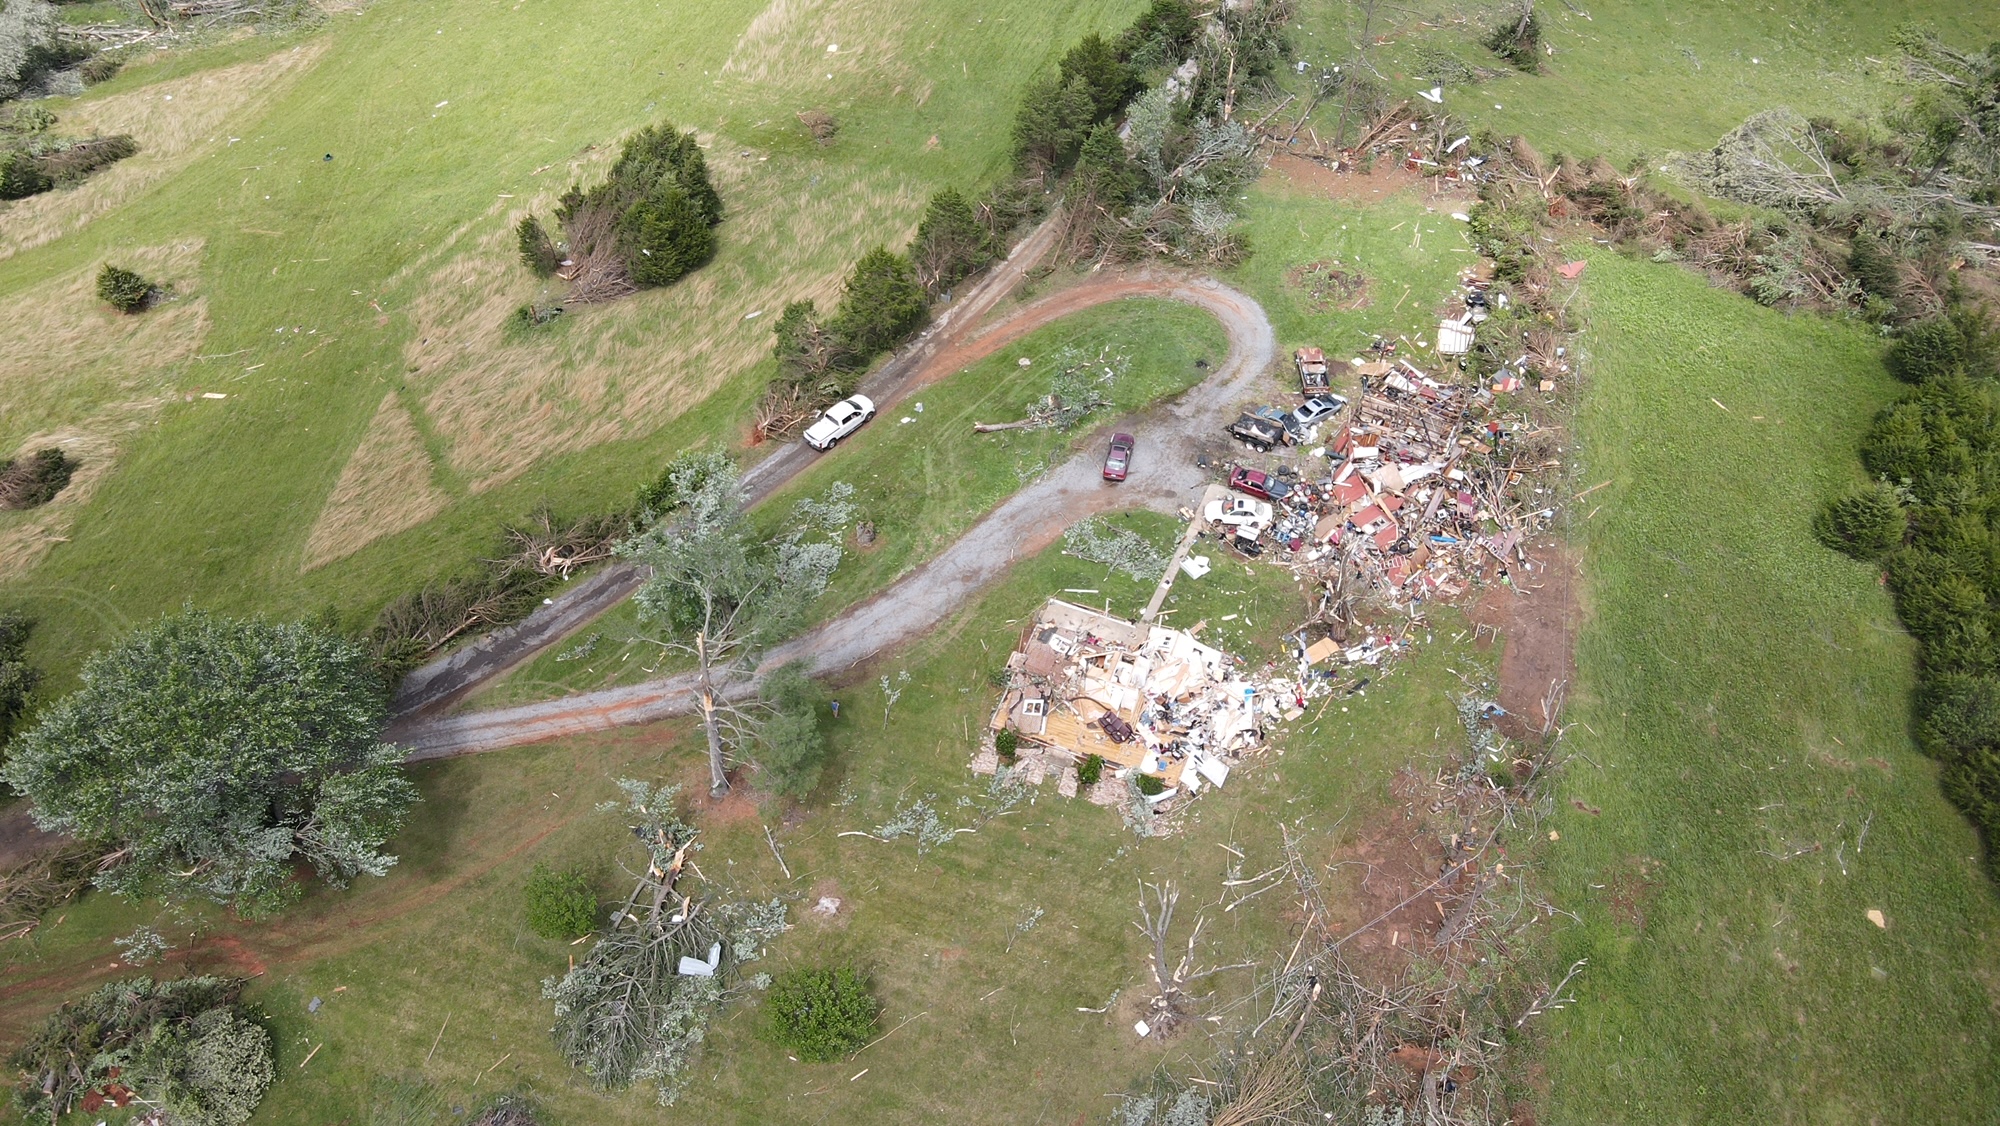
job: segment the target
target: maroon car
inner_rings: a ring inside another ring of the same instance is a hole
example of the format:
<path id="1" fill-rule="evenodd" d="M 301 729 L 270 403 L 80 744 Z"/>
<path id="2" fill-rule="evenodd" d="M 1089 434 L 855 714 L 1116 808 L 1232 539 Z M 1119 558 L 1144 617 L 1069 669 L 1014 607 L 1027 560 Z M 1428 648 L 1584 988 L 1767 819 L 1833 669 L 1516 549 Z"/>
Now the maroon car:
<path id="1" fill-rule="evenodd" d="M 1293 491 L 1290 484 L 1259 471 L 1238 467 L 1231 471 L 1228 483 L 1230 488 L 1253 496 L 1272 501 L 1281 501 Z"/>
<path id="2" fill-rule="evenodd" d="M 1113 436 L 1103 467 L 1103 478 L 1108 481 L 1118 482 L 1126 480 L 1136 440 L 1130 434 L 1118 433 Z"/>

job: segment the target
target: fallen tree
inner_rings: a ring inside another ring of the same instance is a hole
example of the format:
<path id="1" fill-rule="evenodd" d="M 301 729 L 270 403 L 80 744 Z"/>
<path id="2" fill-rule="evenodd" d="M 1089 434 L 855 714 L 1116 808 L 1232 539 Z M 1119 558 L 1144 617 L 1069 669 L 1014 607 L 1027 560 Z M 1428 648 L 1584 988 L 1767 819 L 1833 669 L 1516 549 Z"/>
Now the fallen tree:
<path id="1" fill-rule="evenodd" d="M 783 904 L 754 905 L 727 901 L 682 884 L 685 878 L 702 879 L 693 858 L 700 849 L 699 834 L 676 810 L 679 788 L 620 779 L 632 832 L 645 849 L 643 865 L 622 908 L 613 915 L 599 942 L 563 976 L 543 982 L 543 996 L 555 1002 L 554 1039 L 559 1052 L 602 1090 L 616 1090 L 644 1081 L 653 1082 L 661 1105 L 672 1105 L 683 1091 L 712 1015 L 730 993 L 724 982 L 736 966 L 757 956 L 763 945 L 785 929 Z"/>

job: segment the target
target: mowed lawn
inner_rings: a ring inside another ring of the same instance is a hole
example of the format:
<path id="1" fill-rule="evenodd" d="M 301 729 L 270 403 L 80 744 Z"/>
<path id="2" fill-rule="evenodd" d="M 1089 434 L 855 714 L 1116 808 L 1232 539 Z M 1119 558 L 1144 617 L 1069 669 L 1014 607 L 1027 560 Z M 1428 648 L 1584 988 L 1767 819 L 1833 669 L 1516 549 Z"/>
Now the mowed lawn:
<path id="1" fill-rule="evenodd" d="M 1204 911 L 1203 962 L 1282 961 L 1293 939 L 1283 890 L 1223 912 L 1224 881 L 1277 864 L 1280 820 L 1328 860 L 1388 804 L 1391 773 L 1408 762 L 1426 771 L 1456 743 L 1447 669 L 1476 669 L 1483 658 L 1440 637 L 1360 695 L 1319 707 L 1286 737 L 1284 757 L 1266 753 L 1187 811 L 1178 836 L 1144 841 L 1123 829 L 1118 812 L 1059 797 L 1051 780 L 1006 813 L 968 765 L 996 694 L 988 679 L 1017 639 L 1021 621 L 1053 590 L 1094 587 L 1118 609 L 1140 606 L 1152 586 L 1049 550 L 1026 562 L 938 633 L 834 690 L 844 706 L 829 730 L 835 759 L 803 811 L 740 800 L 703 815 L 702 874 L 732 894 L 788 900 L 796 926 L 756 969 L 853 963 L 872 975 L 888 1038 L 851 1061 L 804 1066 L 760 1039 L 754 992 L 715 1023 L 683 1104 L 663 1112 L 645 1090 L 599 1096 L 554 1053 L 540 982 L 584 949 L 533 937 L 522 922 L 520 886 L 535 863 L 583 867 L 608 903 L 627 888 L 624 821 L 593 806 L 616 797 L 613 778 L 682 779 L 698 794 L 704 773 L 698 738 L 678 723 L 512 750 L 418 768 L 424 803 L 391 847 L 403 860 L 387 875 L 338 892 L 320 890 L 273 922 L 250 923 L 88 896 L 28 940 L 8 945 L 0 975 L 0 1045 L 18 1040 L 30 1020 L 92 984 L 122 976 L 111 939 L 150 921 L 176 946 L 167 968 L 260 974 L 251 987 L 275 1028 L 278 1078 L 256 1118 L 263 1124 L 387 1121 L 388 1083 L 427 1083 L 445 1107 L 470 1107 L 503 1089 L 531 1094 L 550 1123 L 702 1122 L 1067 1123 L 1096 1120 L 1113 1106 L 1104 1096 L 1142 1082 L 1160 1064 L 1189 1075 L 1256 1017 L 1241 1007 L 1164 1044 L 1134 1036 L 1146 979 L 1143 942 L 1133 929 L 1141 880 L 1171 880 L 1183 893 L 1176 948 Z M 1257 664 L 1300 597 L 1281 568 L 1230 565 L 1178 586 L 1174 605 Z M 861 837 L 914 801 L 927 800 L 945 826 L 976 830 L 920 854 L 915 841 Z M 1166 517 L 1112 515 L 1163 543 L 1173 530 Z M 1250 976 L 1240 971 L 1213 980 L 1221 1003 L 1241 995 Z M 816 919 L 806 910 L 823 895 L 844 901 L 837 920 Z M 763 838 L 768 824 L 794 874 L 787 881 Z M 887 674 L 901 695 L 888 704 L 876 677 Z M 1218 621 L 1240 607 L 1256 624 Z"/>
<path id="2" fill-rule="evenodd" d="M 143 335 L 77 374 L 68 417 L 16 411 L 0 417 L 0 449 L 72 430 L 89 434 L 93 458 L 117 463 L 38 563 L 9 565 L 0 596 L 43 619 L 35 654 L 60 688 L 84 653 L 183 601 L 228 611 L 297 614 L 331 607 L 358 626 L 388 597 L 492 552 L 500 524 L 547 502 L 568 513 L 621 502 L 681 446 L 744 436 L 776 310 L 795 296 L 834 298 L 845 267 L 871 244 L 901 245 L 936 187 L 978 188 L 1003 169 L 1016 92 L 1085 32 L 1120 28 L 1142 4 L 1122 0 L 1055 6 L 1013 0 L 971 6 L 871 0 L 826 9 L 751 0 L 603 1 L 563 9 L 384 0 L 302 39 L 254 43 L 305 61 L 256 87 L 219 93 L 183 61 L 143 67 L 56 113 L 89 122 L 94 98 L 118 98 L 142 145 L 167 149 L 176 106 L 220 106 L 153 181 L 121 187 L 123 203 L 60 238 L 10 257 L 0 275 L 0 305 L 15 315 L 88 303 L 87 278 L 101 261 L 178 248 L 181 307 L 203 307 L 205 324 L 157 371 L 162 344 Z M 728 209 L 716 261 L 680 286 L 572 315 L 537 342 L 508 340 L 499 323 L 519 301 L 557 299 L 513 260 L 511 223 L 531 207 L 544 217 L 572 178 L 600 173 L 621 134 L 659 120 L 701 131 Z M 362 496 L 354 542 L 308 543 L 351 456 L 372 433 L 388 485 Z M 833 145 L 814 145 L 795 115 L 825 107 L 842 126 Z M 0 398 L 32 401 L 39 393 L 26 368 Z M 256 60 L 240 43 L 209 57 L 222 64 Z M 10 235 L 40 213 L 0 213 Z M 35 517 L 5 513 L 0 536 Z"/>
<path id="3" fill-rule="evenodd" d="M 1578 425 L 1591 481 L 1610 480 L 1575 513 L 1591 613 L 1581 634 L 1566 767 L 1546 863 L 1557 902 L 1583 920 L 1557 933 L 1548 968 L 1587 958 L 1573 1008 L 1538 1022 L 1547 1062 L 1546 1123 L 1989 1122 L 2000 1113 L 1997 908 L 1973 832 L 1940 794 L 1932 764 L 1915 749 L 1908 730 L 1913 651 L 1873 570 L 1817 546 L 1807 524 L 1819 500 L 1860 477 L 1854 446 L 1869 418 L 1897 392 L 1862 329 L 1771 312 L 1676 269 L 1594 253 L 1586 276 L 1588 385 Z"/>

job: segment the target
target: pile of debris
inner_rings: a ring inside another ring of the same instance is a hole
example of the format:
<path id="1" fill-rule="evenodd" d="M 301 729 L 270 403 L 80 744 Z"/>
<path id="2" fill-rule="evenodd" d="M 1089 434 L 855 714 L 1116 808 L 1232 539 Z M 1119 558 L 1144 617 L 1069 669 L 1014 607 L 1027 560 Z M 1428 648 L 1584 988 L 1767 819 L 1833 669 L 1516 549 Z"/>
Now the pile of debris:
<path id="1" fill-rule="evenodd" d="M 1267 505 L 1235 498 L 1204 513 L 1242 554 L 1262 554 L 1265 529 L 1281 558 L 1303 577 L 1324 583 L 1331 600 L 1349 599 L 1365 587 L 1396 608 L 1436 597 L 1454 599 L 1480 581 L 1507 581 L 1512 565 L 1526 560 L 1520 546 L 1555 517 L 1554 507 L 1533 507 L 1521 498 L 1523 481 L 1560 463 L 1535 454 L 1524 460 L 1515 453 L 1514 438 L 1530 423 L 1525 413 L 1500 410 L 1494 388 L 1519 387 L 1518 377 L 1504 376 L 1491 387 L 1444 384 L 1404 361 L 1355 359 L 1364 384 L 1350 416 L 1327 445 L 1312 452 L 1331 463 L 1325 478 L 1303 481 Z M 1237 508 L 1255 508 L 1247 522 Z"/>
<path id="2" fill-rule="evenodd" d="M 1130 622 L 1058 599 L 1051 599 L 1038 611 L 1006 665 L 1004 686 L 989 727 L 996 734 L 1011 730 L 1020 742 L 1079 764 L 1095 754 L 1117 781 L 1144 776 L 1157 780 L 1159 792 L 1146 796 L 1154 810 L 1164 813 L 1177 796 L 1224 785 L 1233 766 L 1263 741 L 1265 724 L 1298 716 L 1297 694 L 1287 680 L 1250 677 L 1240 659 L 1199 642 L 1190 632 Z"/>

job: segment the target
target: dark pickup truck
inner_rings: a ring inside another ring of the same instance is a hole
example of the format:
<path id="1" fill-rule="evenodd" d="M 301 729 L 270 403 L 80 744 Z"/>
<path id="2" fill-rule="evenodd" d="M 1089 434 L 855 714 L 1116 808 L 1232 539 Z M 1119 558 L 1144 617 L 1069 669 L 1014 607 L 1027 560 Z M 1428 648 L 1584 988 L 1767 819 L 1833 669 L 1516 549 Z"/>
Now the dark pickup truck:
<path id="1" fill-rule="evenodd" d="M 1287 441 L 1287 431 L 1281 423 L 1246 412 L 1226 429 L 1230 435 L 1260 451 L 1266 452 Z"/>

